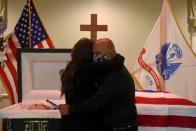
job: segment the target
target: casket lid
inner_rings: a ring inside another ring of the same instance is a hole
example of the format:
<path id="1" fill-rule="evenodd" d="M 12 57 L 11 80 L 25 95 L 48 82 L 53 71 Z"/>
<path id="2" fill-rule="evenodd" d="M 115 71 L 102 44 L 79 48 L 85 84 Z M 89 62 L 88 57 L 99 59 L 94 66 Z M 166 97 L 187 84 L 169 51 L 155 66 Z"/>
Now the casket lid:
<path id="1" fill-rule="evenodd" d="M 61 92 L 60 91 L 61 86 L 59 70 L 64 69 L 67 63 L 71 58 L 70 53 L 71 49 L 18 49 L 17 52 L 17 57 L 18 79 L 18 102 L 21 102 L 25 100 L 47 99 L 51 99 L 56 100 L 63 99 L 65 98 L 60 97 Z"/>

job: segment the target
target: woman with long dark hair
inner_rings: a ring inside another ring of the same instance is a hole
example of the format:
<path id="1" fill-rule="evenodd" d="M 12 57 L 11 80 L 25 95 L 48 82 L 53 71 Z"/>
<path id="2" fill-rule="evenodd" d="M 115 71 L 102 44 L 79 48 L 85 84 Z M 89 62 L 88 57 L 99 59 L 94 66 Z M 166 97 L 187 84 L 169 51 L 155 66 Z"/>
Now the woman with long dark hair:
<path id="1" fill-rule="evenodd" d="M 81 74 L 82 72 L 82 66 L 86 63 L 91 63 L 93 59 L 93 54 L 92 50 L 93 42 L 92 40 L 86 38 L 82 38 L 75 44 L 71 52 L 71 60 L 67 65 L 64 72 L 63 73 L 61 77 L 62 84 L 62 88 L 61 89 L 62 95 L 65 94 L 67 104 L 68 103 L 72 103 L 72 101 L 71 97 L 74 97 L 73 94 L 75 92 L 77 91 L 77 92 L 79 91 L 75 89 L 75 91 L 74 91 L 74 85 L 76 85 L 77 85 L 76 82 L 77 78 L 76 80 L 77 76 L 78 78 L 77 74 Z M 75 86 L 75 87 L 76 88 L 78 87 Z"/>
<path id="2" fill-rule="evenodd" d="M 82 38 L 75 44 L 71 52 L 71 60 L 67 65 L 64 71 L 61 76 L 62 87 L 61 90 L 62 94 L 60 95 L 65 95 L 66 103 L 67 104 L 74 104 L 85 99 L 86 98 L 95 91 L 95 87 L 93 90 L 94 85 L 94 81 L 91 79 L 88 80 L 90 74 L 86 74 L 84 70 L 82 68 L 83 64 L 87 63 L 91 63 L 93 59 L 93 54 L 92 50 L 93 42 L 92 40 L 86 38 Z M 85 115 L 74 115 L 62 116 L 62 118 L 61 131 L 74 131 L 81 130 L 92 131 L 96 130 L 96 125 L 95 116 L 94 118 L 92 114 Z"/>

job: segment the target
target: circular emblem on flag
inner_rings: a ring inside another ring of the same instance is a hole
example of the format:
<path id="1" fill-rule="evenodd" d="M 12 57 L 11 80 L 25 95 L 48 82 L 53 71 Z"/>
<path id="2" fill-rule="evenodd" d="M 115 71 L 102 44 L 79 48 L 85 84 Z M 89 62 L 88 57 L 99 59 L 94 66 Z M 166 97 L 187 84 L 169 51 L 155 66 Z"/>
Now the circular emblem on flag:
<path id="1" fill-rule="evenodd" d="M 174 74 L 177 70 L 178 69 L 179 69 L 181 64 L 183 63 L 180 61 L 183 55 L 183 53 L 179 46 L 180 45 L 168 43 L 164 43 L 162 47 L 160 53 L 155 56 L 156 67 L 158 71 L 164 80 L 169 80 L 172 74 L 173 76 Z"/>

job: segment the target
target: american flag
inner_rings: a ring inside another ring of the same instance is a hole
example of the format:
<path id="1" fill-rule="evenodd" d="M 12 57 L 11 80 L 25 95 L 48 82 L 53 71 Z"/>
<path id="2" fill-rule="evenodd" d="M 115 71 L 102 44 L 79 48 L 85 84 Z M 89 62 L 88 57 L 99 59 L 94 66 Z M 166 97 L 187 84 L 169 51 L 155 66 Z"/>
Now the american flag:
<path id="1" fill-rule="evenodd" d="M 7 61 L 5 61 L 5 66 L 4 68 L 0 67 L 0 78 L 3 84 L 3 85 L 7 91 L 10 98 L 10 100 L 12 104 L 17 103 L 18 99 L 18 95 L 17 72 L 17 62 L 16 58 L 17 54 L 17 48 L 54 48 L 54 47 L 41 21 L 37 12 L 34 4 L 32 0 L 28 0 L 23 10 L 20 18 L 7 42 L 6 42 L 4 47 L 6 52 Z"/>
<path id="2" fill-rule="evenodd" d="M 145 90 L 146 91 L 136 91 L 136 97 L 137 117 L 137 123 L 139 127 L 138 128 L 139 131 L 195 131 L 196 129 L 196 103 L 188 100 L 175 94 L 168 92 L 153 91 L 149 91 Z"/>

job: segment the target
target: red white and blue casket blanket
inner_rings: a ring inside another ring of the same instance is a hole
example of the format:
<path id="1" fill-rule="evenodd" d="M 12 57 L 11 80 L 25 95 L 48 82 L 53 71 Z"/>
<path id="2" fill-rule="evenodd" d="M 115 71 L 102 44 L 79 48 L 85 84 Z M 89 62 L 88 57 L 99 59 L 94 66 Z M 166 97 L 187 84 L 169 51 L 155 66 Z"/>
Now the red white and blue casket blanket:
<path id="1" fill-rule="evenodd" d="M 140 130 L 151 131 L 169 131 L 167 130 L 176 131 L 191 131 L 196 130 L 196 103 L 193 102 L 172 93 L 163 92 L 143 91 L 136 91 L 136 104 L 138 113 L 138 117 L 137 119 L 139 126 Z"/>

